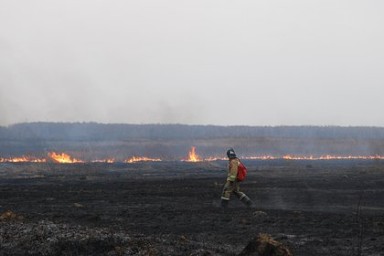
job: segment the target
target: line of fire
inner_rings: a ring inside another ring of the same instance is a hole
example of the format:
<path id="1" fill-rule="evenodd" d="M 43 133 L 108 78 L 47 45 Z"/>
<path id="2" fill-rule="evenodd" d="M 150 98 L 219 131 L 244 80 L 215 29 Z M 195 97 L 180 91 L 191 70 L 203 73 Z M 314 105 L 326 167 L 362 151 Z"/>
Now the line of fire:
<path id="1" fill-rule="evenodd" d="M 0 157 L 0 163 L 45 163 L 49 162 L 54 163 L 70 164 L 83 163 L 114 163 L 121 162 L 126 163 L 149 162 L 156 162 L 165 161 L 164 159 L 158 158 L 154 158 L 143 156 L 133 156 L 123 160 L 117 160 L 113 157 L 104 159 L 98 159 L 87 161 L 76 158 L 66 153 L 49 152 L 46 158 L 41 158 L 30 156 L 10 157 L 6 158 Z M 384 156 L 380 155 L 366 156 L 342 156 L 332 155 L 310 156 L 305 156 L 285 155 L 281 156 L 263 155 L 258 156 L 243 156 L 242 159 L 251 160 L 275 160 L 279 159 L 288 160 L 384 160 Z M 191 162 L 205 162 L 221 160 L 226 160 L 226 158 L 220 157 L 202 157 L 196 153 L 196 147 L 191 147 L 187 157 L 185 159 L 181 159 L 180 161 Z"/>

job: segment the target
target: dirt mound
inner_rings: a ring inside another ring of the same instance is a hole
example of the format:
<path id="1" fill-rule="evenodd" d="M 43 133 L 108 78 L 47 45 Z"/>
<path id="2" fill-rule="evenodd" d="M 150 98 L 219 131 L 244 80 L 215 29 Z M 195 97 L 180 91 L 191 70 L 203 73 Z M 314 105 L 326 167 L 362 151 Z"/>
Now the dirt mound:
<path id="1" fill-rule="evenodd" d="M 293 256 L 293 255 L 287 247 L 279 242 L 275 240 L 268 234 L 259 234 L 256 238 L 252 239 L 244 249 L 239 255 L 240 256 Z"/>
<path id="2" fill-rule="evenodd" d="M 22 216 L 18 215 L 10 210 L 8 210 L 0 214 L 0 221 L 8 221 L 19 220 L 23 220 L 24 218 Z"/>

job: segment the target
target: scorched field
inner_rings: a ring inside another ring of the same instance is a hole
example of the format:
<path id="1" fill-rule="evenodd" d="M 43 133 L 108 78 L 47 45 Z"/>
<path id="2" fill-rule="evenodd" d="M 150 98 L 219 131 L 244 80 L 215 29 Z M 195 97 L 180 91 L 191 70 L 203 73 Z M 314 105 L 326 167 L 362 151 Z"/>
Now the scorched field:
<path id="1" fill-rule="evenodd" d="M 241 189 L 255 202 L 255 208 L 245 208 L 234 196 L 230 202 L 228 210 L 224 211 L 220 208 L 221 191 L 226 177 L 226 161 L 219 161 L 191 163 L 174 161 L 168 162 L 118 163 L 90 163 L 68 164 L 44 163 L 0 163 L 0 255 L 239 255 L 259 255 L 254 251 L 243 251 L 250 241 L 260 234 L 267 234 L 290 250 L 293 255 L 311 256 L 316 255 L 384 255 L 384 160 L 327 160 L 307 161 L 281 160 L 245 160 L 249 170 L 248 178 L 241 185 Z"/>

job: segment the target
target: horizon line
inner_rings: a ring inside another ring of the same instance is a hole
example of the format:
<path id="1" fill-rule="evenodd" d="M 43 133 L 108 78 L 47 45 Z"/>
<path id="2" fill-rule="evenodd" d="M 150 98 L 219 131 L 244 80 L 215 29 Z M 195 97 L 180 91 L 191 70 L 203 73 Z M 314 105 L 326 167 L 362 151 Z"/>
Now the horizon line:
<path id="1" fill-rule="evenodd" d="M 86 124 L 109 125 L 120 125 L 143 126 L 184 126 L 219 127 L 263 127 L 271 128 L 294 127 L 305 127 L 309 128 L 312 127 L 335 128 L 333 127 L 342 128 L 384 128 L 384 126 L 366 125 L 340 125 L 334 124 L 330 125 L 324 124 L 326 125 L 316 124 L 318 125 L 310 124 L 306 124 L 286 125 L 288 124 L 272 125 L 264 124 L 264 125 L 234 124 L 227 125 L 217 124 L 197 124 L 175 123 L 131 123 L 115 122 L 111 123 L 92 121 L 34 121 L 29 122 L 23 122 L 15 123 L 4 125 L 0 125 L 0 127 L 4 127 L 9 128 L 13 126 L 21 125 L 36 124 L 79 124 L 83 125 Z"/>

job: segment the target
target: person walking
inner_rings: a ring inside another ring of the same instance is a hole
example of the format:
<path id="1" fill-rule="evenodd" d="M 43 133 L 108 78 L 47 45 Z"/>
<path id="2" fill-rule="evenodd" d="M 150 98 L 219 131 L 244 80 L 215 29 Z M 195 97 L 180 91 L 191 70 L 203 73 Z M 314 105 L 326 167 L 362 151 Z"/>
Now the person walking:
<path id="1" fill-rule="evenodd" d="M 223 189 L 221 199 L 221 205 L 223 209 L 227 208 L 230 200 L 231 194 L 233 194 L 242 202 L 248 207 L 252 207 L 253 203 L 249 197 L 244 193 L 240 191 L 240 185 L 238 180 L 237 179 L 238 168 L 240 164 L 240 160 L 237 157 L 235 152 L 233 148 L 231 148 L 227 150 L 227 156 L 229 160 L 228 165 L 228 173 L 227 177 L 226 182 Z"/>

